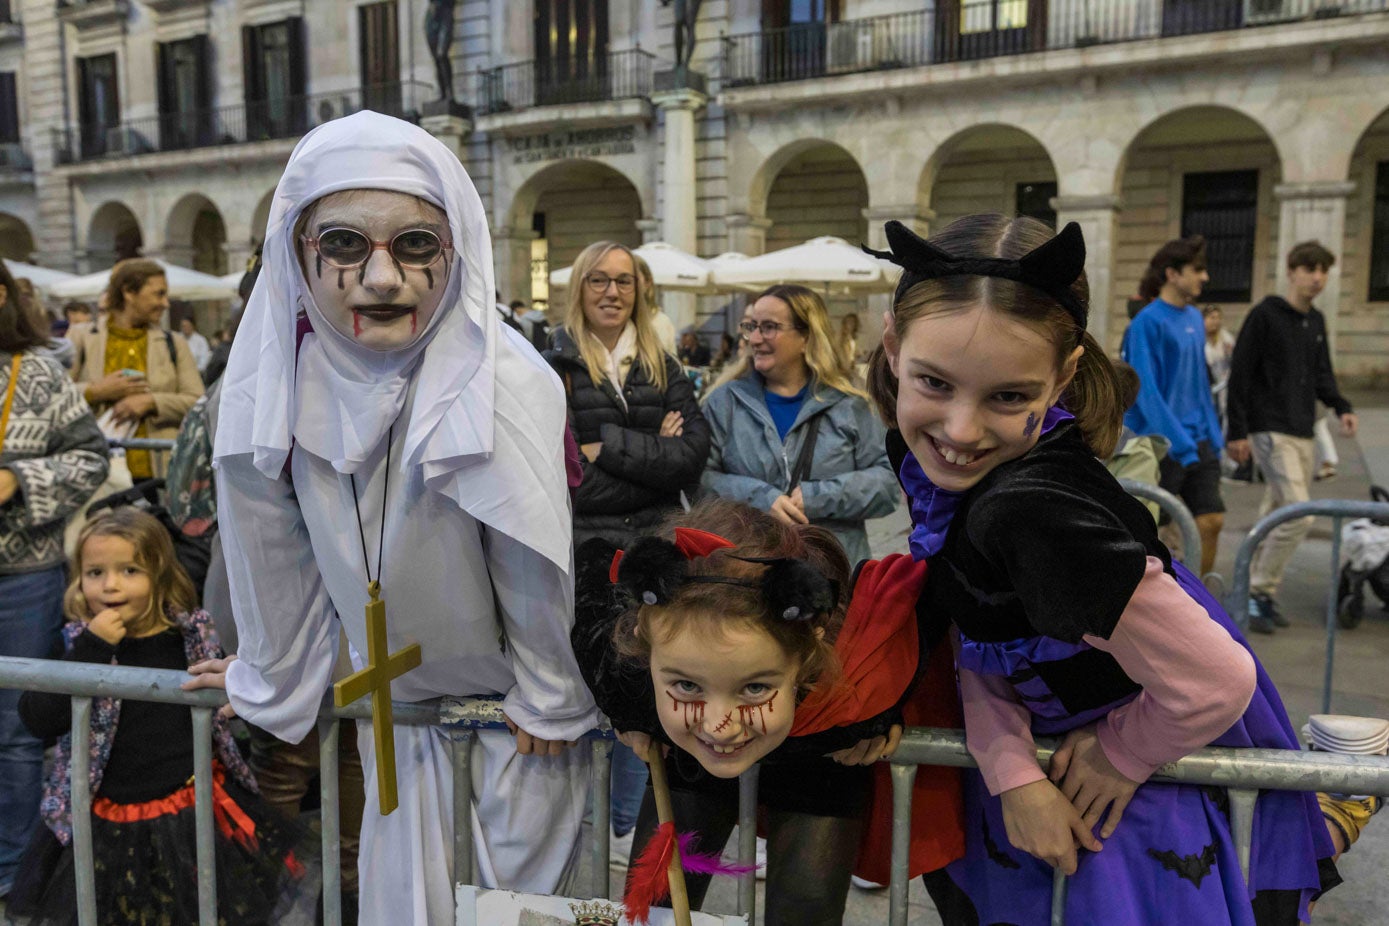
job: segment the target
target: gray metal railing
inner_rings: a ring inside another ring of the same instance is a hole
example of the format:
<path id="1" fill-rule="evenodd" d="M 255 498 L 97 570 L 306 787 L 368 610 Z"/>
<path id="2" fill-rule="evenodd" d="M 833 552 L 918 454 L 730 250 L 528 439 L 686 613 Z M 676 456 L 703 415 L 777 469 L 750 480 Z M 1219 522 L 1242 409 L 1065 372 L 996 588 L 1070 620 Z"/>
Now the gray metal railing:
<path id="1" fill-rule="evenodd" d="M 1181 533 L 1183 542 L 1182 561 L 1189 564 L 1194 563 L 1199 565 L 1201 556 L 1201 537 L 1194 517 L 1180 498 L 1159 487 L 1129 479 L 1118 479 L 1120 484 L 1130 495 L 1153 502 L 1177 524 Z"/>
<path id="2" fill-rule="evenodd" d="M 1242 542 L 1236 554 L 1232 587 L 1227 602 L 1227 612 L 1243 628 L 1247 627 L 1252 561 L 1257 547 L 1279 524 L 1305 517 L 1328 516 L 1332 518 L 1330 569 L 1326 614 L 1326 646 L 1322 703 L 1322 713 L 1331 713 L 1332 683 L 1338 622 L 1340 554 L 1342 521 L 1347 518 L 1389 519 L 1389 503 L 1357 500 L 1334 499 L 1300 502 L 1277 509 L 1257 522 Z"/>
<path id="3" fill-rule="evenodd" d="M 92 862 L 91 796 L 88 784 L 91 698 L 110 697 L 189 705 L 194 715 L 195 802 L 200 926 L 217 923 L 212 810 L 212 712 L 226 702 L 225 693 L 213 690 L 184 691 L 179 687 L 189 676 L 177 671 L 0 657 L 0 687 L 73 695 L 72 804 L 81 926 L 97 923 Z M 1389 758 L 1304 753 L 1285 750 L 1207 748 L 1161 768 L 1152 780 L 1221 786 L 1229 789 L 1237 850 L 1247 876 L 1254 806 L 1259 788 L 1389 795 Z M 446 726 L 454 745 L 454 876 L 458 883 L 473 883 L 470 748 L 479 730 L 505 731 L 499 699 L 444 699 L 429 702 L 393 704 L 396 723 Z M 911 792 L 917 764 L 974 768 L 962 731 L 930 728 L 908 729 L 891 761 L 894 805 L 889 922 L 894 926 L 907 923 L 907 853 L 910 831 Z M 324 924 L 338 926 L 341 921 L 337 775 L 338 723 L 343 719 L 370 719 L 369 701 L 364 700 L 335 710 L 327 700 L 320 722 Z M 755 857 L 756 765 L 740 781 L 738 857 L 747 864 Z M 607 816 L 609 729 L 589 732 L 595 763 L 593 782 L 594 820 L 601 821 Z M 591 896 L 608 898 L 608 826 L 595 822 Z M 754 917 L 755 881 L 752 873 L 742 876 L 738 891 L 738 913 Z M 1064 882 L 1058 877 L 1053 923 L 1063 923 Z M 1055 741 L 1038 740 L 1038 758 L 1044 766 L 1050 761 Z"/>

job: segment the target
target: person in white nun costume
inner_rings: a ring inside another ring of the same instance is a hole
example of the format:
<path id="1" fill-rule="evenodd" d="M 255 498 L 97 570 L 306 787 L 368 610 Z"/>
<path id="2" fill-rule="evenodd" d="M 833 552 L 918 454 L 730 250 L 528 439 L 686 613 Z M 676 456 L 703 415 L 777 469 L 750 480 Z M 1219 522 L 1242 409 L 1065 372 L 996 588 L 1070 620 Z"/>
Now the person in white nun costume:
<path id="1" fill-rule="evenodd" d="M 589 772 L 584 750 L 565 748 L 597 723 L 598 714 L 572 656 L 572 530 L 564 462 L 565 400 L 561 382 L 519 334 L 500 324 L 493 307 L 494 282 L 487 220 L 476 190 L 456 157 L 424 130 L 394 118 L 366 111 L 325 124 L 300 140 L 276 189 L 264 244 L 262 274 L 250 298 L 225 375 L 215 447 L 219 516 L 239 637 L 239 658 L 223 667 L 230 703 L 240 716 L 293 743 L 311 729 L 334 666 L 340 619 L 359 669 L 367 649 L 364 615 L 369 574 L 381 580 L 392 652 L 418 641 L 423 664 L 393 682 L 394 699 L 417 700 L 444 695 L 500 695 L 516 735 L 482 734 L 473 763 L 477 856 L 484 885 L 551 894 L 562 888 L 575 860 Z M 448 740 L 440 728 L 395 727 L 400 805 L 389 816 L 380 816 L 371 735 L 359 732 L 368 799 L 360 849 L 361 923 L 453 923 L 451 766 Z"/>

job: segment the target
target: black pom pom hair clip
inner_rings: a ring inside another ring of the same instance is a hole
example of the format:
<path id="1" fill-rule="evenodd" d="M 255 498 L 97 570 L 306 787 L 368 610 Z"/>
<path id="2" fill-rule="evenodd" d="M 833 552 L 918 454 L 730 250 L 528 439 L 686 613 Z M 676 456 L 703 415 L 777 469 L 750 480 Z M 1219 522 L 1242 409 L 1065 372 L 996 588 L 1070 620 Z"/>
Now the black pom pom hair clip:
<path id="1" fill-rule="evenodd" d="M 786 621 L 808 621 L 834 610 L 839 600 L 839 585 L 804 560 L 788 557 L 752 557 L 727 554 L 732 558 L 766 567 L 759 580 L 713 575 L 689 575 L 689 560 L 706 557 L 720 549 L 735 549 L 736 545 L 719 535 L 691 528 L 676 528 L 674 542 L 653 536 L 637 540 L 628 551 L 617 551 L 609 571 L 609 580 L 627 591 L 634 599 L 647 605 L 666 604 L 686 583 L 712 583 L 740 586 L 758 590 L 772 615 Z"/>

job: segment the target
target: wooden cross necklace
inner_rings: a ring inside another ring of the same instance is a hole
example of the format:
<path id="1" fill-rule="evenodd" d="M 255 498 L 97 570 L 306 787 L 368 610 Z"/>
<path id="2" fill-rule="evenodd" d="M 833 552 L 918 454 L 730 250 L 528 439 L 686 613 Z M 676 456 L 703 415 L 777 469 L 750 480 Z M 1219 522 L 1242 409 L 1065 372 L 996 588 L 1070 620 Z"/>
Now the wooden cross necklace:
<path id="1" fill-rule="evenodd" d="M 334 685 L 334 702 L 339 709 L 370 693 L 380 814 L 388 815 L 398 807 L 393 721 L 391 707 L 390 682 L 420 665 L 422 660 L 420 643 L 413 643 L 394 653 L 389 652 L 385 607 L 381 594 L 382 562 L 393 436 L 393 425 L 388 432 L 376 579 L 372 578 L 354 473 L 349 475 L 368 585 L 369 600 L 365 609 L 368 649 L 366 666 Z"/>

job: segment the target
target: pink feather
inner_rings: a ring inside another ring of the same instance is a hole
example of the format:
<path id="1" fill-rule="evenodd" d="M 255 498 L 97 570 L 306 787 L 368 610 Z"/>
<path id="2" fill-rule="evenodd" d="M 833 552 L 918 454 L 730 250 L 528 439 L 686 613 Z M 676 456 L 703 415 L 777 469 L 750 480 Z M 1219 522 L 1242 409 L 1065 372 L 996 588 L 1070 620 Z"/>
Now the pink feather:
<path id="1" fill-rule="evenodd" d="M 738 876 L 756 871 L 757 865 L 746 865 L 724 860 L 719 853 L 700 853 L 694 850 L 698 840 L 698 834 L 685 832 L 678 835 L 679 849 L 682 867 L 685 871 L 695 874 L 726 876 Z"/>

